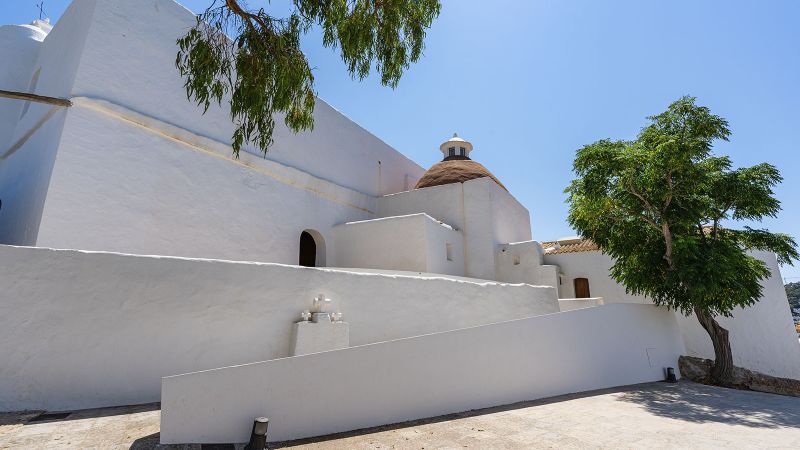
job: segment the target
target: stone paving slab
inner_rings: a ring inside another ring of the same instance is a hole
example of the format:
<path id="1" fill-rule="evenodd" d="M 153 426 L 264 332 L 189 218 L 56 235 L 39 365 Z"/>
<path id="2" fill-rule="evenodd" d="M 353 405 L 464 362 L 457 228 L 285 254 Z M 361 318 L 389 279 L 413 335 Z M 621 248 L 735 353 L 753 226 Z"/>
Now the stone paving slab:
<path id="1" fill-rule="evenodd" d="M 541 448 L 576 449 L 713 448 L 800 449 L 800 398 L 712 387 L 686 382 L 676 384 L 652 383 L 523 403 L 306 440 L 273 444 L 270 448 L 334 450 L 347 449 L 516 449 Z M 72 413 L 65 419 L 48 422 L 30 422 L 38 413 L 0 414 L 0 449 L 61 449 L 208 450 L 213 447 L 205 445 L 161 446 L 158 442 L 160 412 L 157 404 L 81 411 Z"/>

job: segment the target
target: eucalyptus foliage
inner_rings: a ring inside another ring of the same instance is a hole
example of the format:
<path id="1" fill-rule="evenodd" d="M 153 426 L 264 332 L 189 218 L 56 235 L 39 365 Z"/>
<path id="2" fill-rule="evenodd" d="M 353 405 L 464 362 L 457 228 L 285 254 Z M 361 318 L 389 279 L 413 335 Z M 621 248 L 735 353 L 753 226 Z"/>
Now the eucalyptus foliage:
<path id="1" fill-rule="evenodd" d="M 210 7 L 197 17 L 197 25 L 178 41 L 179 51 L 175 62 L 184 79 L 187 96 L 207 110 L 212 103 L 230 102 L 231 117 L 237 127 L 231 141 L 237 158 L 242 146 L 249 141 L 265 153 L 272 143 L 276 112 L 282 117 L 287 127 L 295 132 L 312 129 L 315 98 L 313 73 L 306 56 L 301 49 L 301 38 L 314 26 L 320 26 L 325 47 L 338 48 L 352 78 L 364 79 L 374 68 L 380 76 L 382 85 L 396 87 L 406 69 L 422 55 L 426 31 L 441 11 L 439 0 L 293 0 L 293 11 L 286 17 L 274 17 L 263 8 L 251 9 L 241 0 L 214 0 Z"/>
<path id="2" fill-rule="evenodd" d="M 775 198 L 773 189 L 782 179 L 777 169 L 767 163 L 735 169 L 729 157 L 712 154 L 713 142 L 729 140 L 730 130 L 726 120 L 697 105 L 693 97 L 683 97 L 669 106 L 667 111 L 649 118 L 649 123 L 633 141 L 602 140 L 579 149 L 574 164 L 576 178 L 567 189 L 570 206 L 569 223 L 582 235 L 591 239 L 615 260 L 610 274 L 632 294 L 649 296 L 654 302 L 689 314 L 694 312 L 711 336 L 719 361 L 721 351 L 730 351 L 726 332 L 712 317 L 729 316 L 735 308 L 753 305 L 762 295 L 761 281 L 771 275 L 764 262 L 750 255 L 747 250 L 764 250 L 776 253 L 780 263 L 789 264 L 798 257 L 796 243 L 790 236 L 748 226 L 734 227 L 740 221 L 757 222 L 766 217 L 777 217 L 781 203 Z"/>

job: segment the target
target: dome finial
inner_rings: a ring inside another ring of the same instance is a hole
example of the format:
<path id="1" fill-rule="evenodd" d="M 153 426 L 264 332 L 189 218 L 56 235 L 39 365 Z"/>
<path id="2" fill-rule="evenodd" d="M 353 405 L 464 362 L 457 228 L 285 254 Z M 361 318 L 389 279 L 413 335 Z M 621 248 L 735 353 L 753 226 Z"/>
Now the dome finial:
<path id="1" fill-rule="evenodd" d="M 444 160 L 457 159 L 469 159 L 470 152 L 474 149 L 471 143 L 459 137 L 457 133 L 453 133 L 453 137 L 441 144 L 440 149 L 444 156 Z"/>

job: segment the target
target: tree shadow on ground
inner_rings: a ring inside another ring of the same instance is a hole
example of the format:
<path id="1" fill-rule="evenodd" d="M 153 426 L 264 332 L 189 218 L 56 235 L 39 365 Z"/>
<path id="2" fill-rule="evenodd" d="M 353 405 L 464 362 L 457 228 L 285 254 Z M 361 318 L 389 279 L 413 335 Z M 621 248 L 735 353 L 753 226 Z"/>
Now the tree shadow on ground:
<path id="1" fill-rule="evenodd" d="M 663 417 L 698 423 L 721 423 L 759 428 L 800 427 L 800 398 L 715 387 L 683 381 L 675 384 L 664 384 L 658 389 L 646 388 L 630 390 L 619 394 L 618 401 L 625 401 L 642 405 L 648 412 Z"/>

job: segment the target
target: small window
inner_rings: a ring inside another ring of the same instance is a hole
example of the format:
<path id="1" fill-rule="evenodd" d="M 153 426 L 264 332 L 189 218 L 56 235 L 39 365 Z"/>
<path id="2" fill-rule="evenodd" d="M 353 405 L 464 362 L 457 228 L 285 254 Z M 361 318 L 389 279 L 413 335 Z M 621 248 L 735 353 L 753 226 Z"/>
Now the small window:
<path id="1" fill-rule="evenodd" d="M 455 151 L 455 147 L 450 147 L 448 150 L 448 156 L 450 156 L 451 157 L 456 155 Z"/>
<path id="2" fill-rule="evenodd" d="M 520 265 L 520 257 L 519 255 L 515 255 L 513 259 L 513 263 L 516 267 L 516 265 Z"/>
<path id="3" fill-rule="evenodd" d="M 465 147 L 460 147 L 460 156 L 466 156 L 466 151 Z"/>
<path id="4" fill-rule="evenodd" d="M 447 261 L 452 261 L 454 260 L 453 255 L 453 247 L 451 243 L 446 243 L 446 257 Z"/>

